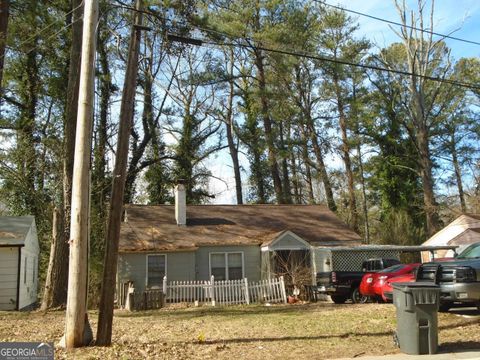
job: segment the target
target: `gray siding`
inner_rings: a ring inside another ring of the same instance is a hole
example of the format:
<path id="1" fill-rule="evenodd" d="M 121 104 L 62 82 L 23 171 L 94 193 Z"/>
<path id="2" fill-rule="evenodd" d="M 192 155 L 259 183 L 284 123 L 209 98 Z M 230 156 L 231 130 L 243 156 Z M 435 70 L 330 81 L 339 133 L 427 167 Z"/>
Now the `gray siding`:
<path id="1" fill-rule="evenodd" d="M 301 249 L 306 249 L 310 248 L 303 243 L 299 241 L 293 236 L 289 233 L 285 234 L 269 248 L 274 251 L 277 250 L 283 250 L 296 249 L 303 248 Z"/>
<path id="2" fill-rule="evenodd" d="M 34 221 L 25 239 L 25 245 L 22 249 L 22 262 L 20 268 L 20 277 L 19 310 L 34 304 L 37 300 L 38 276 L 38 267 L 39 249 L 35 223 Z M 26 277 L 24 273 L 25 267 L 25 261 L 26 263 Z"/>
<path id="3" fill-rule="evenodd" d="M 213 252 L 215 253 L 222 252 L 243 252 L 244 266 L 244 276 L 250 281 L 256 281 L 260 280 L 261 274 L 261 252 L 259 246 L 214 246 L 210 247 L 202 247 L 197 250 L 196 255 L 196 280 L 208 280 L 210 277 L 209 258 L 209 254 Z"/>
<path id="4" fill-rule="evenodd" d="M 0 247 L 0 310 L 15 310 L 16 308 L 17 287 L 18 261 L 18 255 L 19 247 Z"/>
<path id="5" fill-rule="evenodd" d="M 123 253 L 119 255 L 117 283 L 122 284 L 128 281 L 133 281 L 136 290 L 141 292 L 145 289 L 147 280 L 147 255 L 152 254 L 166 255 L 166 272 L 168 280 L 171 281 L 175 280 L 180 281 L 191 280 L 195 279 L 195 252 L 163 252 L 147 253 L 143 252 L 141 253 Z"/>
<path id="6" fill-rule="evenodd" d="M 212 252 L 242 252 L 244 261 L 244 275 L 251 281 L 256 281 L 260 280 L 261 268 L 261 255 L 259 246 L 230 246 L 226 247 L 204 247 L 200 248 L 195 252 L 163 252 L 147 253 L 143 252 L 135 253 L 121 253 L 119 256 L 117 278 L 117 292 L 120 293 L 120 285 L 132 280 L 136 291 L 142 292 L 145 290 L 147 278 L 147 254 L 153 254 L 166 255 L 167 277 L 168 281 L 208 280 L 210 278 L 209 255 Z"/>

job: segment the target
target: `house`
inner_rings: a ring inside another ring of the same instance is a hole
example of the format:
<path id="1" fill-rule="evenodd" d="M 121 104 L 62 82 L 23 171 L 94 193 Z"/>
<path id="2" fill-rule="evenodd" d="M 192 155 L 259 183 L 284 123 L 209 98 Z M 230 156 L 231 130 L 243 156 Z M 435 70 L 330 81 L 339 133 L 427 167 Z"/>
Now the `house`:
<path id="1" fill-rule="evenodd" d="M 161 287 L 164 276 L 170 281 L 209 280 L 212 275 L 218 280 L 229 280 L 246 278 L 250 281 L 256 281 L 273 276 L 276 269 L 282 261 L 303 258 L 311 269 L 313 276 L 315 262 L 313 248 L 320 246 L 353 246 L 361 244 L 361 238 L 338 219 L 336 215 L 323 205 L 205 205 L 185 206 L 185 191 L 183 185 L 176 185 L 176 205 L 151 206 L 127 205 L 125 209 L 125 218 L 121 228 L 117 281 L 119 294 L 121 285 L 132 281 L 136 289 L 141 292 L 146 288 Z"/>
<path id="2" fill-rule="evenodd" d="M 454 245 L 458 245 L 457 253 L 470 244 L 477 242 L 480 242 L 480 215 L 472 214 L 462 214 L 452 222 L 435 234 L 421 245 L 433 246 Z M 451 257 L 455 253 L 451 250 L 440 250 L 436 252 L 435 257 Z M 422 253 L 422 262 L 431 261 L 432 257 L 430 253 Z"/>
<path id="3" fill-rule="evenodd" d="M 20 310 L 29 307 L 37 301 L 38 276 L 39 247 L 35 222 L 34 216 L 9 217 L 0 217 L 0 310 Z"/>

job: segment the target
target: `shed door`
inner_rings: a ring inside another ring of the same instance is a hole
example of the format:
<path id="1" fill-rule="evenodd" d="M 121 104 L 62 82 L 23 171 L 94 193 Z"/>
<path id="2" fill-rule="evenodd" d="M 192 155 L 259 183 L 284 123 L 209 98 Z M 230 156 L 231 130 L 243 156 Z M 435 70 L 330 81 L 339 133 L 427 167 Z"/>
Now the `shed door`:
<path id="1" fill-rule="evenodd" d="M 19 248 L 15 247 L 1 247 L 0 250 L 0 310 L 15 310 L 17 301 L 17 291 L 18 269 L 18 256 Z"/>

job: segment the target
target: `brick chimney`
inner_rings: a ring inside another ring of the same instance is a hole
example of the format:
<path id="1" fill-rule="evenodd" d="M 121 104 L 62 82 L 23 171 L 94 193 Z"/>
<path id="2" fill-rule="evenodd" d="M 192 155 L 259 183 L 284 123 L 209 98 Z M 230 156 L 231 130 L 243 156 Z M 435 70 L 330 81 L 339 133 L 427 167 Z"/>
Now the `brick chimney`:
<path id="1" fill-rule="evenodd" d="M 175 187 L 175 218 L 178 226 L 186 226 L 186 194 L 184 182 L 183 180 L 179 180 L 177 185 Z"/>

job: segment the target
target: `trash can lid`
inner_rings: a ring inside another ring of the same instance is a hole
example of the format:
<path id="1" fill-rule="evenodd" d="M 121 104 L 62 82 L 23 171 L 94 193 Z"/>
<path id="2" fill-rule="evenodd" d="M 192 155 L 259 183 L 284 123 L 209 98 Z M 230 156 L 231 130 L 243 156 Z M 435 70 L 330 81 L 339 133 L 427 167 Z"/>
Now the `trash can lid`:
<path id="1" fill-rule="evenodd" d="M 409 289 L 415 290 L 416 289 L 439 289 L 439 286 L 432 282 L 399 282 L 395 283 L 395 282 L 391 284 L 393 288 L 396 289 L 406 292 L 409 292 Z"/>

